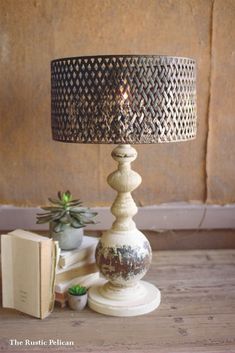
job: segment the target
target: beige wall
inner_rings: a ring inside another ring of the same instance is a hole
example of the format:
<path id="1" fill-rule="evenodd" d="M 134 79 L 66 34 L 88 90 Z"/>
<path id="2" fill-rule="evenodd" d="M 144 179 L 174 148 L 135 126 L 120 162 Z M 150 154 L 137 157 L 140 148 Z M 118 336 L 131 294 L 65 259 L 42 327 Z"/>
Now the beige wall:
<path id="1" fill-rule="evenodd" d="M 235 85 L 235 0 L 56 0 L 0 0 L 0 202 L 4 204 L 37 205 L 45 203 L 48 197 L 60 190 L 70 189 L 73 193 L 90 205 L 107 205 L 112 201 L 114 193 L 106 184 L 106 176 L 114 169 L 115 165 L 109 154 L 114 146 L 66 144 L 52 141 L 50 129 L 50 60 L 59 57 L 99 54 L 164 54 L 194 57 L 197 61 L 198 69 L 197 77 L 198 101 L 198 136 L 195 141 L 183 143 L 137 146 L 139 156 L 133 167 L 143 176 L 143 183 L 134 194 L 137 203 L 143 205 L 177 201 L 191 201 L 225 203 L 235 201 L 234 163 L 235 147 L 234 129 L 235 125 L 234 89 Z"/>
<path id="2" fill-rule="evenodd" d="M 208 118 L 209 130 L 208 139 L 207 170 L 208 202 L 213 203 L 228 202 L 235 202 L 235 0 L 215 1 L 214 10 L 214 21 L 212 43 L 211 87 L 209 119 Z"/>

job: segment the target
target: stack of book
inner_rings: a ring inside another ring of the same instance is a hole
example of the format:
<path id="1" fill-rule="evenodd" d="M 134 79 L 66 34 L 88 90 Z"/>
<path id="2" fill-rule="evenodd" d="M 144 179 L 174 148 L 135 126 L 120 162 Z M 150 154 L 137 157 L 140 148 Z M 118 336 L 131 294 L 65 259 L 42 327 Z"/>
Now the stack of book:
<path id="1" fill-rule="evenodd" d="M 75 284 L 79 284 L 87 287 L 88 288 L 99 281 L 99 274 L 98 269 L 95 262 L 95 250 L 99 239 L 97 238 L 84 235 L 82 244 L 79 248 L 72 250 L 68 251 L 62 250 L 59 257 L 56 273 L 55 286 L 55 301 L 62 307 L 66 307 L 67 298 L 67 294 L 68 288 Z"/>

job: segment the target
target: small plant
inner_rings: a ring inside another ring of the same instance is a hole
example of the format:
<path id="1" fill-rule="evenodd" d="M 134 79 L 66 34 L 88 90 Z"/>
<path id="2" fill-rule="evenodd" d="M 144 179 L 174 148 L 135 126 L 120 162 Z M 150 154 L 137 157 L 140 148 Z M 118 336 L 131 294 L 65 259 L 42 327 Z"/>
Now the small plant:
<path id="1" fill-rule="evenodd" d="M 89 208 L 82 207 L 82 202 L 78 199 L 73 201 L 70 191 L 62 192 L 58 191 L 58 199 L 47 198 L 53 206 L 41 207 L 46 213 L 37 214 L 37 224 L 48 223 L 54 223 L 53 231 L 57 233 L 63 231 L 67 224 L 74 228 L 82 228 L 89 224 L 93 224 L 96 222 L 92 219 L 98 214 L 96 212 L 92 212 Z"/>
<path id="2" fill-rule="evenodd" d="M 81 296 L 87 293 L 87 288 L 78 284 L 76 285 L 75 285 L 71 287 L 68 289 L 68 293 L 75 296 Z"/>

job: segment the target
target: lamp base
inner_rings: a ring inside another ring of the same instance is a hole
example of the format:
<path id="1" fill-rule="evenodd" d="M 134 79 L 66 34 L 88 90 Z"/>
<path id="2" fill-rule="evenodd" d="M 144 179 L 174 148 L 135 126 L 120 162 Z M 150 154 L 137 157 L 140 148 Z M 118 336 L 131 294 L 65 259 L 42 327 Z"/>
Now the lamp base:
<path id="1" fill-rule="evenodd" d="M 113 287 L 110 283 L 104 280 L 104 284 L 102 285 L 95 286 L 89 289 L 88 298 L 88 304 L 91 309 L 99 313 L 112 316 L 119 316 L 123 317 L 136 316 L 146 314 L 153 311 L 159 306 L 161 299 L 161 294 L 159 289 L 152 284 L 144 281 L 139 281 L 137 285 L 133 287 L 126 288 L 119 291 L 118 288 Z"/>
<path id="2" fill-rule="evenodd" d="M 137 151 L 129 145 L 118 145 L 112 152 L 112 157 L 118 164 L 118 169 L 109 175 L 107 180 L 110 186 L 118 193 L 114 202 L 111 208 L 111 212 L 116 218 L 110 230 L 103 233 L 96 249 L 96 262 L 101 274 L 104 276 L 105 280 L 99 285 L 90 288 L 88 296 L 88 305 L 93 310 L 106 315 L 117 316 L 136 316 L 146 314 L 154 310 L 159 306 L 161 298 L 160 291 L 153 285 L 144 281 L 140 281 L 144 276 L 149 268 L 151 261 L 152 254 L 150 245 L 145 235 L 138 230 L 132 218 L 137 212 L 137 207 L 130 193 L 141 183 L 141 179 L 140 175 L 131 169 L 131 163 L 137 158 Z"/>

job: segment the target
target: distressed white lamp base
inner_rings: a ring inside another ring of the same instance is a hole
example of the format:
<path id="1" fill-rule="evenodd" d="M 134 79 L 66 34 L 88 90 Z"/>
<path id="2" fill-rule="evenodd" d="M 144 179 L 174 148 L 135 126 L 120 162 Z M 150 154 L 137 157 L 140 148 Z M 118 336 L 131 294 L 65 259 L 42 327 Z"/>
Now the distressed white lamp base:
<path id="1" fill-rule="evenodd" d="M 100 285 L 92 287 L 89 291 L 89 295 L 88 304 L 91 309 L 99 313 L 112 316 L 119 316 L 123 317 L 136 316 L 146 314 L 155 310 L 159 306 L 161 299 L 161 294 L 158 288 L 151 284 L 147 282 L 143 281 L 139 281 L 137 286 L 130 289 L 128 293 L 121 298 L 119 298 L 108 288 L 104 285 Z"/>
<path id="2" fill-rule="evenodd" d="M 141 179 L 140 175 L 131 169 L 131 162 L 135 160 L 137 156 L 137 151 L 129 145 L 119 145 L 112 151 L 112 157 L 118 162 L 118 166 L 117 170 L 110 174 L 107 179 L 110 186 L 117 191 L 117 195 L 111 209 L 112 213 L 116 218 L 110 230 L 103 233 L 96 249 L 96 262 L 101 274 L 105 279 L 102 285 L 93 287 L 89 290 L 88 303 L 91 309 L 103 314 L 115 316 L 135 316 L 145 314 L 154 310 L 159 306 L 161 297 L 160 292 L 154 285 L 141 280 L 147 272 L 151 263 L 152 253 L 149 242 L 143 233 L 138 230 L 132 218 L 137 212 L 137 207 L 130 193 L 141 183 Z"/>

